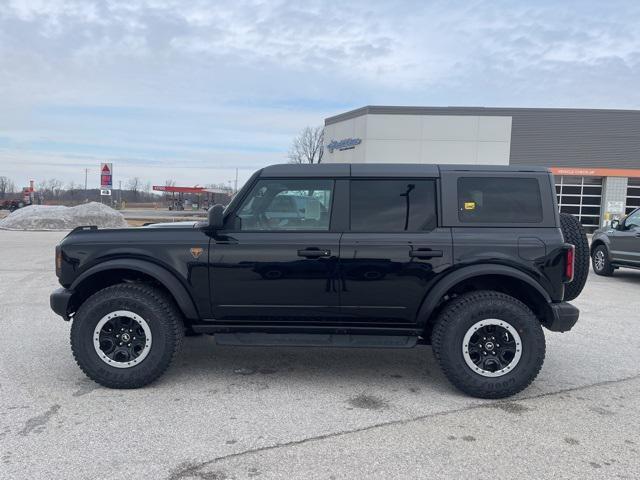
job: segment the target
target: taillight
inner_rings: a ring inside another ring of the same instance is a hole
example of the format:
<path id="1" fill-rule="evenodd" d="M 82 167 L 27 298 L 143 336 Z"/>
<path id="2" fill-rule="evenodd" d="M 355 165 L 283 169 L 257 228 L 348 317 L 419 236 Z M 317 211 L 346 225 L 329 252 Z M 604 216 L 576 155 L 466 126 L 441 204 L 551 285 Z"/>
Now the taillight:
<path id="1" fill-rule="evenodd" d="M 565 270 L 565 277 L 567 282 L 572 282 L 574 275 L 575 251 L 575 246 L 570 244 L 570 248 L 566 251 Z"/>

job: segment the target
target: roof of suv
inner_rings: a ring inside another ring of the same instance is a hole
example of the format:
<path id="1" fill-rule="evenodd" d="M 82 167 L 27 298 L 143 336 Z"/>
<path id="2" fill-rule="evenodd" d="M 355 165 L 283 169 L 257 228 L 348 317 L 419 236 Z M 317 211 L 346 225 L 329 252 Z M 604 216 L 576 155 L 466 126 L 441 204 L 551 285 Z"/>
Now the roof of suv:
<path id="1" fill-rule="evenodd" d="M 260 177 L 350 177 L 354 176 L 381 177 L 439 177 L 441 172 L 448 171 L 493 172 L 548 172 L 548 168 L 535 166 L 484 165 L 466 165 L 446 164 L 442 165 L 432 164 L 390 164 L 381 163 L 369 164 L 328 163 L 330 164 L 279 164 L 266 167 L 260 171 Z"/>

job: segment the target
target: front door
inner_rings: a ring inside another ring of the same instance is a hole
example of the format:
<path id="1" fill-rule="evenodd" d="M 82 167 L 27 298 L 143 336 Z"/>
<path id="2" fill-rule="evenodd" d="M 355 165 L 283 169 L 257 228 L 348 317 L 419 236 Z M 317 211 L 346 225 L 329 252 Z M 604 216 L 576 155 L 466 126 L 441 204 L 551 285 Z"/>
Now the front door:
<path id="1" fill-rule="evenodd" d="M 435 275 L 452 263 L 452 242 L 450 229 L 437 227 L 436 204 L 436 184 L 434 179 L 396 179 L 388 180 L 366 179 L 350 181 L 350 230 L 342 236 L 340 255 L 341 303 L 345 321 L 395 325 L 415 323 L 416 315 L 429 284 Z"/>
<path id="2" fill-rule="evenodd" d="M 259 179 L 235 212 L 228 215 L 224 230 L 217 233 L 211 244 L 210 257 L 210 282 L 213 316 L 216 321 L 232 323 L 281 322 L 292 323 L 331 318 L 339 313 L 339 293 L 335 285 L 339 252 L 340 233 L 331 231 L 331 213 L 333 201 L 334 180 L 318 178 L 314 179 Z"/>
<path id="3" fill-rule="evenodd" d="M 634 266 L 640 267 L 640 209 L 632 213 L 623 220 L 621 230 L 616 230 L 610 236 L 612 261 Z"/>

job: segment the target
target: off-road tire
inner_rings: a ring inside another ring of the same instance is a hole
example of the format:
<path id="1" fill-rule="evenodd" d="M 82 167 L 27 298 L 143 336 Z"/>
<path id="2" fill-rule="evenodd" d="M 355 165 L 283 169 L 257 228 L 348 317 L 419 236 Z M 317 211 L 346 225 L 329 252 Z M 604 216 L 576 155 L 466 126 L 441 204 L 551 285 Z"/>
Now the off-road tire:
<path id="1" fill-rule="evenodd" d="M 588 278 L 590 257 L 588 240 L 584 228 L 578 219 L 572 215 L 565 213 L 560 213 L 561 228 L 565 242 L 572 244 L 575 248 L 574 277 L 572 281 L 565 285 L 564 298 L 565 301 L 570 301 L 578 297 L 582 291 Z"/>
<path id="2" fill-rule="evenodd" d="M 181 347 L 184 331 L 182 316 L 171 298 L 162 291 L 150 285 L 133 283 L 122 283 L 102 289 L 91 296 L 82 304 L 73 318 L 70 338 L 73 355 L 80 368 L 89 378 L 106 387 L 123 389 L 138 388 L 151 383 L 164 373 Z M 109 365 L 99 358 L 93 343 L 94 330 L 101 318 L 110 313 L 119 310 L 131 311 L 144 319 L 149 326 L 152 336 L 151 346 L 148 355 L 139 364 L 126 368 L 117 368 Z"/>
<path id="3" fill-rule="evenodd" d="M 478 291 L 465 294 L 451 301 L 441 312 L 434 326 L 431 339 L 434 354 L 444 373 L 453 385 L 465 393 L 478 398 L 497 399 L 511 396 L 525 389 L 537 376 L 543 364 L 545 355 L 545 339 L 540 322 L 529 308 L 517 299 L 497 291 Z M 521 357 L 512 370 L 498 377 L 487 377 L 474 372 L 465 361 L 463 354 L 463 339 L 468 330 L 479 321 L 488 319 L 498 319 L 511 325 L 519 334 L 522 344 Z"/>
<path id="4" fill-rule="evenodd" d="M 615 268 L 611 264 L 609 257 L 609 253 L 607 247 L 604 245 L 599 245 L 594 249 L 592 257 L 592 264 L 594 272 L 598 275 L 603 276 L 612 276 L 614 272 Z M 600 253 L 604 256 L 603 261 L 604 263 L 602 268 L 598 268 L 596 265 L 596 256 L 600 254 Z"/>

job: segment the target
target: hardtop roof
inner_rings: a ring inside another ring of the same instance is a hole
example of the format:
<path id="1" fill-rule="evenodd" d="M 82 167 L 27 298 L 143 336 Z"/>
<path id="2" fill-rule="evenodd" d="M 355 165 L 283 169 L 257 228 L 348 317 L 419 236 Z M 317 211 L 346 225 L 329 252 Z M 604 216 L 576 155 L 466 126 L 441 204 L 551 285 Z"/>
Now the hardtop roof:
<path id="1" fill-rule="evenodd" d="M 423 164 L 411 163 L 405 164 L 377 163 L 367 164 L 332 163 L 328 164 L 279 164 L 268 166 L 260 170 L 259 177 L 382 177 L 439 177 L 441 173 L 447 171 L 486 172 L 549 172 L 549 168 L 537 166 L 484 165 L 444 164 Z"/>

